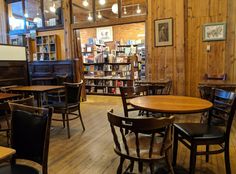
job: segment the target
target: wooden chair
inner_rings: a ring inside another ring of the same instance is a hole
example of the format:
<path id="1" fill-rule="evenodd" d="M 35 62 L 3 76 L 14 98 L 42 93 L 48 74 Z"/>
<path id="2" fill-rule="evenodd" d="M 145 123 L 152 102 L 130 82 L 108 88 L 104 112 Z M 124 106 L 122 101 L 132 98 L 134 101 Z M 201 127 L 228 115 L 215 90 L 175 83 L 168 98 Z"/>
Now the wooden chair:
<path id="1" fill-rule="evenodd" d="M 153 165 L 160 160 L 165 159 L 169 168 L 170 173 L 174 173 L 171 163 L 169 158 L 172 147 L 172 125 L 174 120 L 174 116 L 168 117 L 158 118 L 147 117 L 137 118 L 133 118 L 121 117 L 114 114 L 113 115 L 112 110 L 108 113 L 108 120 L 110 123 L 111 131 L 113 136 L 114 144 L 115 144 L 114 149 L 115 153 L 120 156 L 120 163 L 117 170 L 117 174 L 121 174 L 123 171 L 123 164 L 126 159 L 130 161 L 130 165 L 126 168 L 124 173 L 131 172 L 133 172 L 134 162 L 138 162 L 139 173 L 143 172 L 143 163 L 148 163 L 150 167 L 150 172 L 154 173 L 153 169 Z M 160 137 L 157 130 L 161 128 L 165 128 L 165 133 L 164 137 Z M 127 131 L 128 129 L 128 133 L 124 133 Z"/>
<path id="2" fill-rule="evenodd" d="M 51 104 L 56 102 L 60 102 L 65 100 L 65 90 L 63 89 L 59 90 L 57 90 L 48 92 L 47 95 L 48 103 Z M 56 81 L 56 85 L 63 85 L 65 81 L 66 83 L 68 80 L 68 74 L 64 74 L 66 75 L 58 75 L 55 77 Z"/>
<path id="3" fill-rule="evenodd" d="M 120 91 L 122 100 L 124 113 L 125 117 L 128 117 L 129 116 L 129 112 L 138 111 L 139 111 L 139 110 L 131 106 L 131 104 L 129 102 L 130 99 L 141 96 L 148 95 L 148 87 L 146 86 L 130 86 L 126 87 L 120 87 Z"/>
<path id="4" fill-rule="evenodd" d="M 16 159 L 25 159 L 37 163 L 41 165 L 42 169 L 42 174 L 48 174 L 48 155 L 49 141 L 51 120 L 52 112 L 52 108 L 47 109 L 34 107 L 12 103 L 10 103 L 11 113 L 12 117 L 11 124 L 11 147 L 16 150 L 16 154 L 13 155 L 10 165 L 5 165 L 0 167 L 0 174 L 37 174 L 41 173 L 41 172 L 27 163 L 21 164 L 16 163 Z"/>
<path id="5" fill-rule="evenodd" d="M 67 128 L 68 138 L 70 138 L 70 130 L 69 121 L 79 118 L 81 122 L 83 129 L 84 132 L 85 128 L 83 121 L 80 109 L 80 105 L 81 91 L 83 83 L 83 81 L 79 82 L 81 83 L 64 83 L 65 87 L 65 102 L 63 102 L 55 103 L 51 105 L 54 109 L 54 113 L 58 113 L 62 114 L 62 119 L 59 119 L 53 118 L 53 120 L 58 121 L 62 121 L 63 123 L 63 127 L 65 127 L 65 121 L 67 124 Z M 73 118 L 69 118 L 69 115 L 73 115 L 74 116 Z M 78 111 L 78 114 L 77 114 L 73 112 Z"/>
<path id="6" fill-rule="evenodd" d="M 173 164 L 176 164 L 178 144 L 178 140 L 184 144 L 191 152 L 190 156 L 190 160 L 189 173 L 193 174 L 195 170 L 196 158 L 197 155 L 206 155 L 206 161 L 207 163 L 210 155 L 224 152 L 226 173 L 229 174 L 231 173 L 230 165 L 229 152 L 229 146 L 230 134 L 232 123 L 234 117 L 236 106 L 236 94 L 232 92 L 226 91 L 219 89 L 214 89 L 213 107 L 209 114 L 208 118 L 208 122 L 204 124 L 202 123 L 182 123 L 174 124 L 174 147 Z M 206 151 L 202 151 L 198 152 L 196 147 L 199 145 L 206 145 Z M 209 145 L 217 145 L 220 147 L 216 150 L 209 150 Z"/>
<path id="7" fill-rule="evenodd" d="M 227 78 L 227 74 L 217 75 L 213 75 L 205 74 L 204 76 L 204 80 L 226 80 Z"/>

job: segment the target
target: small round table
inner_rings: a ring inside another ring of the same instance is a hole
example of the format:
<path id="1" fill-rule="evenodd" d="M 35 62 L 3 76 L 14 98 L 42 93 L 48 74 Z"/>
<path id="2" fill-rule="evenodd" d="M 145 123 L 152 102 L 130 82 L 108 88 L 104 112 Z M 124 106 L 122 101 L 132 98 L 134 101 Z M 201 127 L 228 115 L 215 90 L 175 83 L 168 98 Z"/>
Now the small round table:
<path id="1" fill-rule="evenodd" d="M 210 109 L 213 105 L 211 102 L 200 98 L 183 96 L 165 95 L 154 95 L 152 96 L 145 96 L 134 98 L 130 100 L 131 105 L 132 105 L 137 108 L 148 111 L 155 112 L 173 114 L 183 114 L 198 113 L 206 111 Z"/>

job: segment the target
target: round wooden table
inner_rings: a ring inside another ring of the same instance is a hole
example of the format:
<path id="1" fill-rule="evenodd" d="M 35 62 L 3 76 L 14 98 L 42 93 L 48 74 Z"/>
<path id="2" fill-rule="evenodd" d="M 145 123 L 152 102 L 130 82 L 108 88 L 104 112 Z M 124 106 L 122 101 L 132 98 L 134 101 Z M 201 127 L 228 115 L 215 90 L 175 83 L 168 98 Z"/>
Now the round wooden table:
<path id="1" fill-rule="evenodd" d="M 183 114 L 198 113 L 206 111 L 210 109 L 213 105 L 212 103 L 206 100 L 200 98 L 183 96 L 165 95 L 154 95 L 152 96 L 144 96 L 131 99 L 130 102 L 134 107 L 144 110 L 154 112 L 166 113 L 173 114 Z"/>

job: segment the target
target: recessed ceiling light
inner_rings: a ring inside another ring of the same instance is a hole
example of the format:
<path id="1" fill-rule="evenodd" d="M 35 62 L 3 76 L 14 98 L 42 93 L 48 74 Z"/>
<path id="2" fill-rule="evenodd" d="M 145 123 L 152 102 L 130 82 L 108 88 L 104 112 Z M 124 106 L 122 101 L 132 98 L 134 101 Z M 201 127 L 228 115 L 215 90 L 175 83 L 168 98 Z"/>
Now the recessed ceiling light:
<path id="1" fill-rule="evenodd" d="M 99 0 L 99 4 L 102 5 L 104 5 L 106 2 L 106 0 Z"/>
<path id="2" fill-rule="evenodd" d="M 89 5 L 88 0 L 85 0 L 82 2 L 83 6 L 87 7 Z"/>

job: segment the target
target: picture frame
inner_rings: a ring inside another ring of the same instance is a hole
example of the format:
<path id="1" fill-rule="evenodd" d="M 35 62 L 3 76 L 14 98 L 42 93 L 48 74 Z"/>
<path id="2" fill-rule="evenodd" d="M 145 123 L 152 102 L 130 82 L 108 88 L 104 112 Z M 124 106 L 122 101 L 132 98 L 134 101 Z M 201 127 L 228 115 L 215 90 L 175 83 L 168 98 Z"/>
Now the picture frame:
<path id="1" fill-rule="evenodd" d="M 167 19 L 163 19 L 155 20 L 154 28 L 155 30 L 155 45 L 156 47 L 165 46 L 172 46 L 173 44 L 173 18 L 165 18 Z"/>
<path id="2" fill-rule="evenodd" d="M 226 24 L 225 22 L 221 22 L 219 23 L 212 23 L 204 24 L 203 27 L 203 41 L 222 41 L 226 39 Z"/>
<path id="3" fill-rule="evenodd" d="M 100 27 L 102 28 L 97 28 L 96 31 L 96 36 L 98 40 L 103 40 L 105 42 L 109 42 L 113 41 L 113 28 L 111 27 Z"/>

